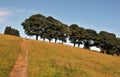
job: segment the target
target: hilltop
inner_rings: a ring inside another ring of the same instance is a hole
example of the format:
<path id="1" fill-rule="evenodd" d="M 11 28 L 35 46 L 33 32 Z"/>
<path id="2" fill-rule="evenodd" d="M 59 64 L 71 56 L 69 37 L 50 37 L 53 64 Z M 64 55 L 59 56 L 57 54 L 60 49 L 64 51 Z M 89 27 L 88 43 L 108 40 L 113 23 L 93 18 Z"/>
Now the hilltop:
<path id="1" fill-rule="evenodd" d="M 93 52 L 88 50 L 74 47 L 60 44 L 51 43 L 39 41 L 33 40 L 28 40 L 28 77 L 119 77 L 120 75 L 120 57 L 103 54 L 97 52 Z M 8 76 L 14 65 L 18 55 L 22 50 L 21 51 L 21 46 L 22 38 L 6 35 L 0 35 L 0 73 L 0 77 L 8 77 Z"/>

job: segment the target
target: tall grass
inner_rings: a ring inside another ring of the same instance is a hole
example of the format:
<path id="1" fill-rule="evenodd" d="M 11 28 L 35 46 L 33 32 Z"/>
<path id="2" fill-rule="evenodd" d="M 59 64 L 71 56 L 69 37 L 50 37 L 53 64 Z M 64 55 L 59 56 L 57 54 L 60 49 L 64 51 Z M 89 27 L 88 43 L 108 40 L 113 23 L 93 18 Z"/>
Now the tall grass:
<path id="1" fill-rule="evenodd" d="M 12 69 L 17 58 L 17 56 L 21 50 L 20 43 L 21 43 L 21 39 L 17 37 L 6 35 L 4 35 L 0 34 L 0 77 L 8 77 L 10 73 L 10 72 Z"/>
<path id="2" fill-rule="evenodd" d="M 28 65 L 28 77 L 119 77 L 120 75 L 120 57 L 111 56 L 109 55 L 105 55 L 100 53 L 94 52 L 87 50 L 73 47 L 65 45 L 50 43 L 43 42 L 30 40 L 29 43 L 29 50 Z M 21 51 L 21 45 L 22 39 L 17 37 L 5 35 L 0 35 L 0 77 L 8 77 L 8 76 L 12 69 L 16 60 L 17 60 L 17 56 Z"/>
<path id="3" fill-rule="evenodd" d="M 34 41 L 30 41 L 29 48 L 29 68 L 28 73 L 29 71 L 29 77 L 119 77 L 120 75 L 120 58 L 118 57 L 107 55 L 102 54 L 100 53 L 94 52 L 87 50 L 73 47 L 59 44 L 48 43 L 44 42 Z"/>

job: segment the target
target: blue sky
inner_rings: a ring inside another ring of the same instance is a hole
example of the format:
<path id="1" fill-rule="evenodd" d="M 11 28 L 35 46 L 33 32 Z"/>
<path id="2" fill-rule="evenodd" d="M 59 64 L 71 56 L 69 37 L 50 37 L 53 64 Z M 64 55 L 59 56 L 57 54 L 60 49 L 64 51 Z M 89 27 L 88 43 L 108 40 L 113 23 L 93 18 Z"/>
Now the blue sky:
<path id="1" fill-rule="evenodd" d="M 14 28 L 18 29 L 23 37 L 25 36 L 24 33 L 24 31 L 21 25 L 21 24 L 25 19 L 34 14 L 38 14 L 38 13 L 42 14 L 46 16 L 52 16 L 57 19 L 61 21 L 66 24 L 70 25 L 73 24 L 77 24 L 82 27 L 87 28 L 93 29 L 97 31 L 97 32 L 102 31 L 107 31 L 113 33 L 114 33 L 118 36 L 116 37 L 120 37 L 120 0 L 1 0 L 0 3 L 0 33 L 4 33 L 4 30 L 6 26 L 11 26 Z"/>

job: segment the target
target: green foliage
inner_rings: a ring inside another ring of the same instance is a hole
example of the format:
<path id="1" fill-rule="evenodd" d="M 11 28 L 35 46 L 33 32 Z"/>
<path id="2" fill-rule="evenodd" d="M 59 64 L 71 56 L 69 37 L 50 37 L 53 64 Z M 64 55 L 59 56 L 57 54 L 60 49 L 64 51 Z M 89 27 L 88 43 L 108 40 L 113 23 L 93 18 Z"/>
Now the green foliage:
<path id="1" fill-rule="evenodd" d="M 61 42 L 63 43 L 68 41 L 65 39 L 69 38 L 69 41 L 74 44 L 74 47 L 77 43 L 78 47 L 82 44 L 84 45 L 84 48 L 89 49 L 91 48 L 89 47 L 95 46 L 101 49 L 101 52 L 109 54 L 115 54 L 119 55 L 120 54 L 119 50 L 120 50 L 119 46 L 119 42 L 117 41 L 120 41 L 116 38 L 115 34 L 104 31 L 102 31 L 99 33 L 98 34 L 95 30 L 89 29 L 84 29 L 83 27 L 79 27 L 77 24 L 73 24 L 68 27 L 67 25 L 56 19 L 51 16 L 45 17 L 44 15 L 40 14 L 36 14 L 31 16 L 22 23 L 22 25 L 25 31 L 25 34 L 32 36 L 34 35 L 36 36 L 36 40 L 38 40 L 39 35 L 43 40 L 44 42 L 46 38 L 47 39 L 48 39 L 50 43 L 52 39 L 54 39 L 56 44 L 57 40 L 63 41 Z M 9 32 L 9 28 L 7 31 Z"/>
<path id="2" fill-rule="evenodd" d="M 58 39 L 62 41 L 62 43 L 67 41 L 66 40 L 68 33 L 67 34 L 68 30 L 68 26 L 64 24 L 58 20 L 57 20 L 54 18 L 50 16 L 46 17 L 40 14 L 35 14 L 37 15 L 33 15 L 27 19 L 22 23 L 22 25 L 25 31 L 25 35 L 26 34 L 31 36 L 36 35 L 36 40 L 38 40 L 38 36 L 40 36 L 45 42 L 45 39 L 48 39 L 50 42 L 52 39 L 56 39 L 55 40 L 56 43 Z"/>
<path id="3" fill-rule="evenodd" d="M 7 34 L 16 36 L 20 36 L 19 31 L 16 29 L 12 28 L 9 26 L 8 25 L 5 29 L 4 34 Z"/>
<path id="4" fill-rule="evenodd" d="M 70 42 L 74 44 L 74 46 L 75 46 L 77 42 L 77 38 L 79 33 L 77 32 L 79 32 L 79 28 L 77 24 L 73 24 L 69 26 L 70 31 L 69 40 L 72 41 Z"/>
<path id="5" fill-rule="evenodd" d="M 84 48 L 89 49 L 90 49 L 90 47 L 94 46 L 94 43 L 97 38 L 97 32 L 94 30 L 90 29 L 86 29 L 86 35 L 85 33 L 86 36 L 84 42 Z"/>
<path id="6" fill-rule="evenodd" d="M 120 38 L 117 38 L 116 41 L 116 45 L 114 47 L 114 53 L 118 55 L 119 57 L 120 53 Z"/>
<path id="7" fill-rule="evenodd" d="M 27 19 L 20 25 L 22 25 L 24 30 L 25 30 L 25 34 L 30 35 L 31 36 L 36 35 L 36 40 L 38 40 L 38 36 L 41 35 L 43 37 L 42 35 L 44 35 L 46 26 L 47 26 L 46 23 L 46 17 L 40 14 L 35 14 L 37 15 L 33 15 L 31 16 Z"/>
<path id="8" fill-rule="evenodd" d="M 50 34 L 48 31 L 48 35 L 52 35 L 52 38 L 56 39 L 55 40 L 56 43 L 59 38 L 60 33 L 61 29 L 61 27 L 62 23 L 58 20 L 57 20 L 50 16 L 47 17 L 48 28 L 51 32 Z"/>
<path id="9" fill-rule="evenodd" d="M 63 41 L 64 42 L 68 41 L 65 39 L 68 37 L 69 33 L 69 27 L 65 24 L 61 24 L 61 27 L 59 33 L 60 33 L 58 37 L 60 41 L 61 39 L 63 45 Z"/>
<path id="10" fill-rule="evenodd" d="M 105 53 L 109 54 L 113 54 L 115 52 L 111 50 L 115 50 L 113 48 L 115 47 L 116 43 L 116 38 L 115 34 L 106 32 L 105 31 L 101 31 L 99 34 L 100 38 L 100 48 L 102 48 L 104 52 Z"/>

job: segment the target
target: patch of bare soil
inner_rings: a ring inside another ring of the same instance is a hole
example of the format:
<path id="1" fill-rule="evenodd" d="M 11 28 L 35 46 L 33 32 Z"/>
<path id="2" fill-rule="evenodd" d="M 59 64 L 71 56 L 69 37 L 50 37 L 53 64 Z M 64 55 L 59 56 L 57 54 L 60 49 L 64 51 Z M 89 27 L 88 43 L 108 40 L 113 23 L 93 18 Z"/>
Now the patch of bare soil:
<path id="1" fill-rule="evenodd" d="M 12 70 L 9 76 L 10 77 L 28 77 L 27 72 L 28 74 L 28 40 L 23 39 L 23 42 L 21 44 L 22 51 L 18 56 L 18 57 L 13 69 Z"/>

